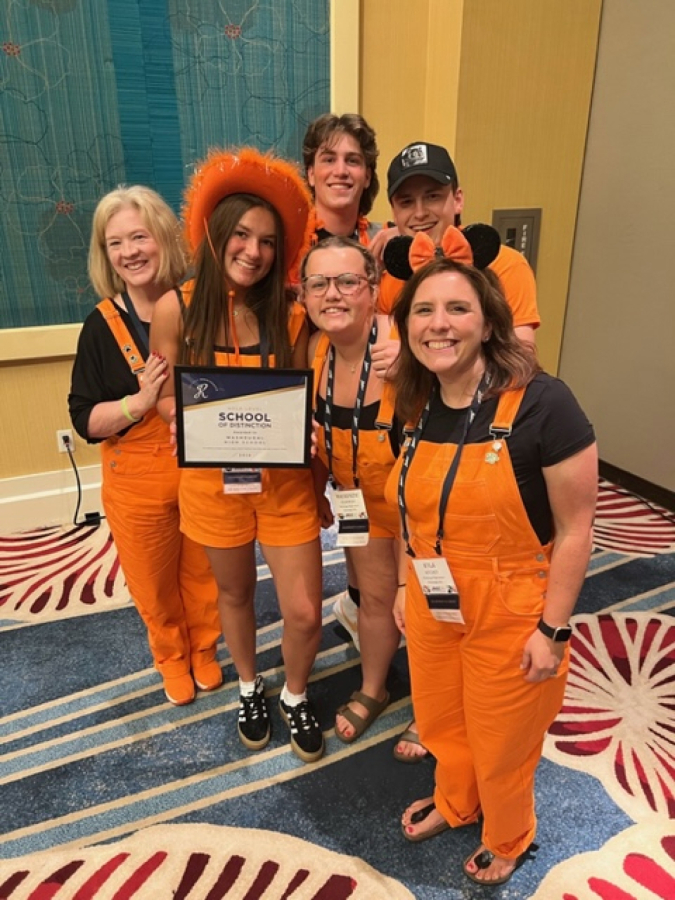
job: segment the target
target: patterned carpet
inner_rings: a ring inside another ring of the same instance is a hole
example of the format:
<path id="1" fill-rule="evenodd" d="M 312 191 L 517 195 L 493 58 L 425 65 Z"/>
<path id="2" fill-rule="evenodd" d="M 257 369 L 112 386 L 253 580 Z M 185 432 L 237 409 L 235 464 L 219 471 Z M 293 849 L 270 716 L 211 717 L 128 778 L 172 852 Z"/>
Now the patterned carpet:
<path id="1" fill-rule="evenodd" d="M 419 846 L 403 841 L 398 824 L 401 811 L 411 800 L 429 794 L 433 763 L 405 767 L 392 760 L 392 744 L 411 716 L 405 650 L 398 651 L 390 678 L 391 705 L 364 738 L 349 748 L 337 741 L 332 730 L 334 709 L 359 685 L 358 655 L 331 613 L 332 601 L 344 586 L 344 561 L 326 534 L 323 638 L 310 689 L 326 733 L 327 755 L 318 765 L 304 766 L 292 754 L 275 703 L 284 678 L 280 666 L 280 625 L 270 574 L 260 561 L 258 590 L 259 656 L 271 700 L 273 739 L 265 751 L 249 755 L 236 738 L 237 685 L 226 647 L 220 647 L 225 686 L 184 708 L 169 706 L 150 662 L 142 625 L 129 601 L 106 524 L 98 528 L 53 528 L 0 537 L 0 706 L 0 805 L 3 835 L 0 839 L 0 898 L 15 900 L 162 900 L 169 897 L 187 900 L 332 900 L 392 898 L 463 900 L 488 896 L 518 900 L 673 900 L 675 894 L 675 550 L 674 517 L 603 481 L 596 522 L 596 545 L 574 622 L 573 659 L 564 707 L 550 732 L 537 779 L 540 851 L 505 886 L 488 890 L 471 884 L 461 873 L 461 863 L 479 842 L 475 825 L 449 832 Z"/>

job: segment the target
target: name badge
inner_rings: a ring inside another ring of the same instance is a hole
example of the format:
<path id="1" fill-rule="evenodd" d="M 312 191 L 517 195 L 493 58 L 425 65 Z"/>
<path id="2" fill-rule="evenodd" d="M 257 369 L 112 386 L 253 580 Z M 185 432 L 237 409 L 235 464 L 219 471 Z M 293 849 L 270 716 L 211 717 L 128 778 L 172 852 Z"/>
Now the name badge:
<path id="1" fill-rule="evenodd" d="M 464 619 L 460 607 L 460 600 L 458 590 L 446 559 L 442 557 L 422 558 L 412 560 L 418 582 L 427 600 L 429 609 L 433 617 L 438 621 L 459 624 L 464 624 Z"/>
<path id="2" fill-rule="evenodd" d="M 369 536 L 369 523 L 362 491 L 358 488 L 343 490 L 339 490 L 332 488 L 330 496 L 338 526 L 338 533 L 336 545 L 340 547 L 347 547 L 364 546 L 368 544 Z"/>
<path id="3" fill-rule="evenodd" d="M 254 494 L 262 492 L 262 470 L 257 468 L 225 468 L 222 470 L 223 476 L 223 489 L 225 494 Z"/>

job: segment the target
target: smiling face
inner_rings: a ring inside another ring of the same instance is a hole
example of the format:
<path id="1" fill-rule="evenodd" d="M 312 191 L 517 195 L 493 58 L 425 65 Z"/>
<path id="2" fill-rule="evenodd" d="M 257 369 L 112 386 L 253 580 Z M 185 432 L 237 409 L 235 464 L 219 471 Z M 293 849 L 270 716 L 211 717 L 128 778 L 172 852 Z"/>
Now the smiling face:
<path id="1" fill-rule="evenodd" d="M 437 376 L 441 384 L 457 385 L 481 372 L 484 367 L 482 344 L 490 336 L 490 329 L 485 320 L 477 293 L 465 276 L 458 272 L 449 271 L 431 275 L 420 284 L 412 301 L 407 321 L 407 331 L 410 350 L 418 361 Z"/>
<path id="2" fill-rule="evenodd" d="M 139 211 L 133 206 L 124 206 L 108 220 L 105 230 L 105 246 L 107 255 L 111 265 L 117 274 L 128 287 L 145 288 L 152 287 L 156 282 L 161 260 L 161 251 L 154 237 L 147 228 Z"/>
<path id="3" fill-rule="evenodd" d="M 366 164 L 364 155 L 356 139 L 348 134 L 338 132 L 336 136 L 322 144 L 316 153 L 313 165 L 307 167 L 307 179 L 315 194 L 315 203 L 319 217 L 323 215 L 322 210 L 340 211 L 354 207 L 356 216 L 362 193 L 370 185 L 371 173 Z"/>
<path id="4" fill-rule="evenodd" d="M 267 276 L 274 262 L 276 250 L 276 226 L 273 214 L 265 207 L 253 207 L 242 216 L 226 245 L 224 256 L 224 271 L 227 287 L 238 295 L 244 294 L 251 287 Z"/>
<path id="5" fill-rule="evenodd" d="M 310 317 L 316 326 L 333 338 L 358 338 L 369 331 L 375 309 L 376 293 L 374 287 L 369 283 L 364 258 L 359 250 L 349 247 L 332 247 L 312 251 L 303 270 L 303 280 L 319 275 L 330 278 L 325 294 L 315 294 L 305 282 L 303 289 L 303 299 Z M 340 293 L 334 279 L 345 274 L 359 276 L 356 292 L 346 297 Z"/>
<path id="6" fill-rule="evenodd" d="M 419 232 L 425 232 L 436 244 L 440 244 L 441 238 L 447 227 L 455 224 L 455 216 L 460 214 L 463 207 L 463 195 L 460 188 L 453 192 L 451 185 L 443 185 L 426 175 L 414 175 L 406 179 L 391 199 L 391 203 L 394 220 L 401 234 L 413 237 Z"/>

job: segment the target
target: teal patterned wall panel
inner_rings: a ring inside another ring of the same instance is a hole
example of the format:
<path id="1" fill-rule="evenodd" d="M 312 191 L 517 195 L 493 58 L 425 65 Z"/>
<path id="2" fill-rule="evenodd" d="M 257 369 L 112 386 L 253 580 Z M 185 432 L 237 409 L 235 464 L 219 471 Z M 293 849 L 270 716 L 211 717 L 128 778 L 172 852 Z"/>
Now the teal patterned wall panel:
<path id="1" fill-rule="evenodd" d="M 100 196 L 120 183 L 144 183 L 155 187 L 177 211 L 184 186 L 195 164 L 213 146 L 249 144 L 299 160 L 302 136 L 309 121 L 329 108 L 329 45 L 328 0 L 35 0 L 3 0 L 0 17 L 0 328 L 81 322 L 96 301 L 85 271 L 91 216 Z"/>

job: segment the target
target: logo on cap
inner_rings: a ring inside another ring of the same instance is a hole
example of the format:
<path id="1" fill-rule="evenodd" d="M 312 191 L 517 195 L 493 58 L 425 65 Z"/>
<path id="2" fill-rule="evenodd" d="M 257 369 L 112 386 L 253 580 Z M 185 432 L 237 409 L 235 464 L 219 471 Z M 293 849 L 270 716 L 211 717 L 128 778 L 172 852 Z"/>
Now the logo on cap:
<path id="1" fill-rule="evenodd" d="M 418 165 L 427 165 L 428 161 L 427 144 L 415 144 L 407 147 L 402 151 L 401 158 L 401 164 L 403 168 L 407 168 Z"/>

